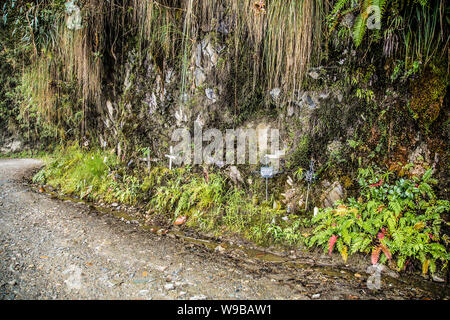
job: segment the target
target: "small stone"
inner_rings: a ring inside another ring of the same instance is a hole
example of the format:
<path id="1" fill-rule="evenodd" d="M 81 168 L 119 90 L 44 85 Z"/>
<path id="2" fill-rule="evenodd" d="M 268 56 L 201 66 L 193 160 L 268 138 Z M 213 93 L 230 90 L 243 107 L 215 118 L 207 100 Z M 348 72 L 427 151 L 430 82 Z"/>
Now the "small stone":
<path id="1" fill-rule="evenodd" d="M 314 79 L 317 80 L 319 77 L 320 76 L 318 72 L 314 71 L 311 72 L 307 74 L 309 75 L 309 76 Z"/>
<path id="2" fill-rule="evenodd" d="M 161 272 L 163 272 L 169 267 L 165 266 L 157 266 L 154 268 Z"/>
<path id="3" fill-rule="evenodd" d="M 218 245 L 215 249 L 216 252 L 222 253 L 226 251 L 226 250 L 222 245 Z"/>
<path id="4" fill-rule="evenodd" d="M 196 295 L 190 298 L 190 300 L 205 300 L 208 298 L 204 295 L 200 294 L 201 295 Z"/>
<path id="5" fill-rule="evenodd" d="M 167 284 L 164 286 L 165 290 L 174 290 L 175 288 L 174 284 L 170 283 L 168 284 Z"/>
<path id="6" fill-rule="evenodd" d="M 200 68 L 196 68 L 194 72 L 195 82 L 196 86 L 199 86 L 203 84 L 206 80 L 206 76 Z"/>
<path id="7" fill-rule="evenodd" d="M 441 283 L 446 281 L 442 278 L 438 277 L 438 276 L 433 274 L 432 276 L 432 280 L 436 282 L 440 282 Z"/>
<path id="8" fill-rule="evenodd" d="M 205 89 L 205 94 L 207 98 L 213 102 L 216 102 L 217 100 L 217 96 L 214 91 L 214 90 L 210 88 L 206 88 L 208 89 Z"/>
<path id="9" fill-rule="evenodd" d="M 111 206 L 113 207 L 117 207 L 118 205 L 118 203 L 112 203 Z"/>
<path id="10" fill-rule="evenodd" d="M 242 178 L 241 174 L 237 167 L 235 166 L 231 166 L 229 170 L 229 175 L 233 183 L 237 184 L 238 182 L 243 183 L 244 181 Z"/>
<path id="11" fill-rule="evenodd" d="M 141 295 L 145 295 L 149 293 L 149 290 L 140 290 L 139 293 Z"/>
<path id="12" fill-rule="evenodd" d="M 183 296 L 187 294 L 185 293 L 187 292 L 181 291 L 179 292 L 179 296 Z"/>
<path id="13" fill-rule="evenodd" d="M 16 280 L 11 280 L 13 281 L 8 282 L 9 285 L 14 286 L 18 283 L 17 282 Z"/>
<path id="14" fill-rule="evenodd" d="M 279 88 L 275 88 L 271 90 L 270 93 L 271 97 L 275 100 L 277 100 L 279 98 L 281 91 L 281 89 Z"/>
<path id="15" fill-rule="evenodd" d="M 314 296 L 313 294 L 311 298 L 314 299 L 319 299 L 321 295 L 319 294 L 314 294 Z"/>
<path id="16" fill-rule="evenodd" d="M 117 287 L 122 285 L 123 283 L 123 281 L 119 279 L 117 280 L 107 281 L 106 283 L 108 287 L 112 288 L 113 287 Z"/>

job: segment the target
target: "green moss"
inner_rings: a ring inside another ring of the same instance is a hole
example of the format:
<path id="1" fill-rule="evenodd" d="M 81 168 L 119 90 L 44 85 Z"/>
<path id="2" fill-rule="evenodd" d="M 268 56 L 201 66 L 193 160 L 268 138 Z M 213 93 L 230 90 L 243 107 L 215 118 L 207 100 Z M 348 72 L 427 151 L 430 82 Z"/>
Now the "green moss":
<path id="1" fill-rule="evenodd" d="M 292 155 L 289 163 L 289 167 L 293 168 L 294 167 L 307 167 L 309 166 L 310 158 L 310 140 L 309 136 L 305 135 L 301 137 L 301 139 L 295 150 Z"/>
<path id="2" fill-rule="evenodd" d="M 436 120 L 443 105 L 444 98 L 446 94 L 447 86 L 445 79 L 431 68 L 427 68 L 417 80 L 411 82 L 410 89 L 412 94 L 412 98 L 410 102 L 410 108 L 413 112 L 414 116 L 422 127 L 427 127 Z"/>

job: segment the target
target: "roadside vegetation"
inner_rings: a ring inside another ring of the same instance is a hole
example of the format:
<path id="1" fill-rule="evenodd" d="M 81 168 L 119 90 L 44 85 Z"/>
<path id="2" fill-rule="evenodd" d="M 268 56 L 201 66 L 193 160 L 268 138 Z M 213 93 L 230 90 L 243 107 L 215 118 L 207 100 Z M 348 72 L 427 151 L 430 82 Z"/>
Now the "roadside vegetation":
<path id="1" fill-rule="evenodd" d="M 51 156 L 45 157 L 46 167 L 37 173 L 32 180 L 36 183 L 50 185 L 66 194 L 77 196 L 84 200 L 101 201 L 108 203 L 118 202 L 129 205 L 140 205 L 149 214 L 161 215 L 173 222 L 179 217 L 184 216 L 188 219 L 186 225 L 219 235 L 223 232 L 229 232 L 240 235 L 259 244 L 283 243 L 293 245 L 302 241 L 302 237 L 298 232 L 301 222 L 299 216 L 288 215 L 278 202 L 265 201 L 262 184 L 254 184 L 245 189 L 235 187 L 225 173 L 211 169 L 207 174 L 195 172 L 192 167 L 181 167 L 170 170 L 166 167 L 160 166 L 151 167 L 150 171 L 141 169 L 127 170 L 113 154 L 101 151 L 84 151 L 75 144 L 66 148 L 62 148 Z"/>
<path id="2" fill-rule="evenodd" d="M 372 263 L 388 263 L 399 270 L 405 270 L 408 264 L 413 264 L 419 261 L 424 275 L 435 272 L 437 262 L 441 263 L 442 268 L 447 267 L 450 255 L 447 250 L 450 239 L 447 234 L 442 234 L 442 225 L 450 225 L 443 220 L 441 215 L 450 211 L 450 201 L 437 199 L 433 191 L 433 186 L 439 182 L 431 177 L 432 169 L 428 169 L 421 177 L 408 174 L 411 167 L 407 165 L 403 169 L 400 177 L 391 172 L 377 171 L 373 168 L 359 169 L 359 181 L 360 191 L 358 199 L 349 198 L 346 202 L 342 202 L 335 207 L 322 209 L 317 216 L 312 218 L 311 222 L 314 228 L 311 235 L 306 242 L 308 246 L 321 246 L 331 254 L 334 250 L 339 252 L 345 262 L 349 255 L 359 252 L 370 254 Z"/>
<path id="3" fill-rule="evenodd" d="M 442 219 L 442 215 L 450 210 L 450 201 L 436 198 L 432 188 L 439 182 L 431 177 L 431 167 L 420 177 L 411 174 L 409 165 L 403 167 L 399 174 L 374 168 L 359 169 L 359 196 L 337 204 L 333 207 L 320 209 L 316 217 L 309 213 L 288 214 L 280 200 L 273 197 L 269 201 L 261 200 L 263 193 L 258 185 L 235 187 L 226 174 L 219 170 L 205 169 L 201 172 L 196 172 L 190 167 L 181 167 L 171 170 L 162 166 L 154 166 L 150 170 L 134 169 L 124 169 L 115 155 L 104 151 L 84 151 L 76 144 L 62 149 L 46 159 L 47 166 L 32 178 L 35 183 L 51 185 L 64 193 L 77 196 L 85 200 L 109 203 L 118 202 L 129 205 L 139 205 L 148 216 L 155 215 L 163 217 L 169 225 L 179 218 L 186 220 L 186 225 L 218 236 L 227 233 L 237 235 L 261 245 L 268 245 L 320 247 L 330 254 L 334 251 L 339 252 L 345 262 L 350 255 L 358 252 L 369 255 L 372 263 L 386 263 L 400 271 L 411 265 L 420 264 L 422 274 L 435 273 L 439 269 L 446 268 L 450 256 L 447 250 L 449 242 L 448 235 L 442 232 L 442 227 L 449 224 Z"/>

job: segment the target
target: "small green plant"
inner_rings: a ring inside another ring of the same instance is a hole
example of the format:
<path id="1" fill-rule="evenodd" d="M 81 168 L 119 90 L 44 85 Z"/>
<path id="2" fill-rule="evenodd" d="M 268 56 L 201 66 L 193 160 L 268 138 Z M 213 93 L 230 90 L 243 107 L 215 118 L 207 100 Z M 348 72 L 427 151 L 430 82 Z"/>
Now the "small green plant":
<path id="1" fill-rule="evenodd" d="M 320 245 L 331 254 L 335 247 L 346 261 L 349 254 L 359 252 L 371 254 L 372 263 L 384 263 L 388 260 L 400 270 L 404 269 L 407 263 L 420 261 L 422 265 L 422 273 L 435 272 L 438 260 L 446 269 L 449 257 L 446 247 L 448 240 L 447 236 L 440 234 L 441 223 L 447 223 L 441 218 L 441 214 L 450 210 L 450 201 L 437 199 L 431 186 L 438 182 L 431 177 L 432 169 L 427 170 L 422 177 L 411 176 L 411 178 L 397 177 L 391 172 L 378 173 L 373 168 L 359 169 L 359 184 L 361 188 L 361 195 L 358 200 L 351 198 L 345 203 L 340 203 L 337 207 L 325 208 L 311 222 L 316 225 L 312 237 L 305 239 L 308 246 Z M 403 167 L 405 172 L 410 169 L 411 165 Z"/>
<path id="2" fill-rule="evenodd" d="M 357 98 L 363 100 L 364 100 L 368 103 L 374 101 L 374 93 L 372 90 L 368 89 L 361 88 L 357 88 L 356 95 Z"/>
<path id="3" fill-rule="evenodd" d="M 405 66 L 405 62 L 401 60 L 397 60 L 393 71 L 390 78 L 392 82 L 400 78 L 403 81 L 407 80 L 409 77 L 417 73 L 420 69 L 420 65 L 421 65 L 420 61 L 414 61 L 408 69 L 404 70 Z"/>

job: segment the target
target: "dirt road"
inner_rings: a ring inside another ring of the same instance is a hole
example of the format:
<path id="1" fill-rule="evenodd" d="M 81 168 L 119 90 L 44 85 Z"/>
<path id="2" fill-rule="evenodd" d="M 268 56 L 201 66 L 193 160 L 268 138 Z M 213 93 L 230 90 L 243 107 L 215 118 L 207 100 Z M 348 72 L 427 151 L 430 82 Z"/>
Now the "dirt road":
<path id="1" fill-rule="evenodd" d="M 253 259 L 240 250 L 223 252 L 172 237 L 164 236 L 146 231 L 137 224 L 121 221 L 112 215 L 100 212 L 85 204 L 53 199 L 45 194 L 40 194 L 23 184 L 22 177 L 42 164 L 37 160 L 24 159 L 20 160 L 0 160 L 0 299 L 404 299 L 443 298 L 448 297 L 448 288 L 443 284 L 432 284 L 429 291 L 427 286 L 416 286 L 398 279 L 382 278 L 382 290 L 368 290 L 366 282 L 368 275 L 347 270 L 319 267 L 307 263 L 307 253 L 294 264 L 264 261 Z"/>

